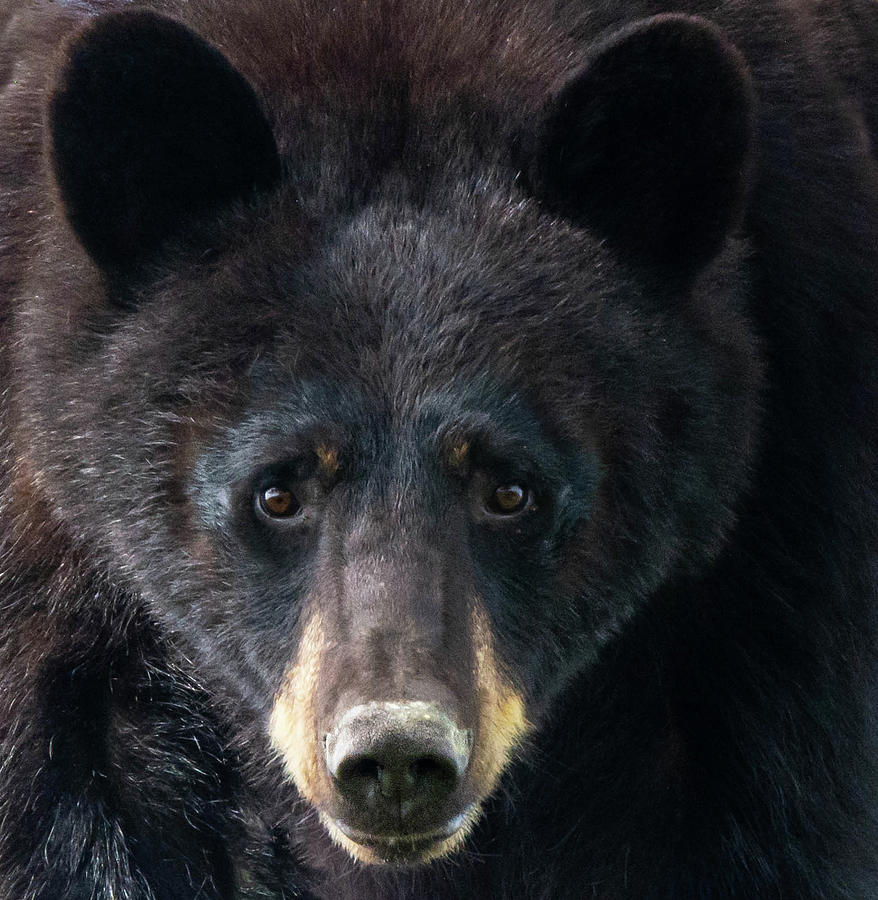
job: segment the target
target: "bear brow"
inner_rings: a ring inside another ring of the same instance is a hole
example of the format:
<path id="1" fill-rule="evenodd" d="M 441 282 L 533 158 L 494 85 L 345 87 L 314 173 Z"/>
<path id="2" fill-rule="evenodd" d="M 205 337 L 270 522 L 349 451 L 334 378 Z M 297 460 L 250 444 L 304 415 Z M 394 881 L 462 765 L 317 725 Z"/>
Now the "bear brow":
<path id="1" fill-rule="evenodd" d="M 563 467 L 563 456 L 543 435 L 535 433 L 533 423 L 528 422 L 528 433 L 523 434 L 505 427 L 483 414 L 472 416 L 441 425 L 436 434 L 443 458 L 455 469 L 469 464 L 507 467 L 511 465 L 524 474 L 531 474 L 551 480 L 557 479 Z"/>

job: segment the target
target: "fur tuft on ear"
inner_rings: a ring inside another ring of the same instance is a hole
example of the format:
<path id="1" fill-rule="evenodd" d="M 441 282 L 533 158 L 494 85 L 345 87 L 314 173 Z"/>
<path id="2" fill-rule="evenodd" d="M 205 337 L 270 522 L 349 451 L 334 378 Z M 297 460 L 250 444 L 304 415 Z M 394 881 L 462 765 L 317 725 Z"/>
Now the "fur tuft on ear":
<path id="1" fill-rule="evenodd" d="M 280 164 L 272 132 L 250 85 L 225 57 L 186 27 L 170 19 L 144 10 L 101 16 L 71 40 L 50 96 L 48 112 L 50 157 L 66 215 L 83 246 L 101 267 L 119 272 L 145 259 L 192 217 L 255 190 L 269 188 L 280 176 Z"/>
<path id="2" fill-rule="evenodd" d="M 591 228 L 637 263 L 663 266 L 688 276 L 716 254 L 741 215 L 746 193 L 753 136 L 753 93 L 745 60 L 714 25 L 702 19 L 676 14 L 666 14 L 640 21 L 620 31 L 598 47 L 591 62 L 551 102 L 539 140 L 534 181 L 547 205 L 576 222 Z"/>

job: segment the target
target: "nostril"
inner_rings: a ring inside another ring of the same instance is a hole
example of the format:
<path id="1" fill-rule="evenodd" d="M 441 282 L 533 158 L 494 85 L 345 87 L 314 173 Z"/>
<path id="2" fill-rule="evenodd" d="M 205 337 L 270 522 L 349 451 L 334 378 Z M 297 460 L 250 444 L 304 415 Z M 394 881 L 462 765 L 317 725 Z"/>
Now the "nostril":
<path id="1" fill-rule="evenodd" d="M 379 781 L 382 774 L 382 767 L 377 760 L 366 757 L 353 757 L 341 761 L 335 774 L 336 779 L 341 783 L 350 782 L 356 780 Z"/>
<path id="2" fill-rule="evenodd" d="M 453 786 L 459 776 L 457 769 L 452 759 L 442 759 L 434 757 L 424 757 L 414 761 L 410 766 L 411 778 L 414 784 L 429 787 L 435 785 L 449 785 Z"/>
<path id="3" fill-rule="evenodd" d="M 355 794 L 365 797 L 372 795 L 376 787 L 386 799 L 408 799 L 419 794 L 442 796 L 453 791 L 459 776 L 454 761 L 433 756 L 411 757 L 403 753 L 388 752 L 381 760 L 368 756 L 354 756 L 343 759 L 338 766 L 335 775 L 335 780 L 344 793 Z"/>

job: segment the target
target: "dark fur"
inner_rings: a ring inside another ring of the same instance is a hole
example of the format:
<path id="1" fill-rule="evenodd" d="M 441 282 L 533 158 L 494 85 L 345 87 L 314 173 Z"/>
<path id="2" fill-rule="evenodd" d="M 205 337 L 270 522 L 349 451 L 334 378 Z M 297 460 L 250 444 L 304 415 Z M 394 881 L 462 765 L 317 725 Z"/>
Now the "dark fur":
<path id="1" fill-rule="evenodd" d="M 206 77 L 158 66 L 143 110 L 131 119 L 106 90 L 107 110 L 80 132 L 75 56 L 97 44 L 54 49 L 92 17 L 117 3 L 0 3 L 0 441 L 0 896 L 5 900 L 188 900 L 192 898 L 613 898 L 858 898 L 878 897 L 876 510 L 878 226 L 878 14 L 872 2 L 672 4 L 674 11 L 711 17 L 739 52 L 707 26 L 665 19 L 666 55 L 605 56 L 627 24 L 670 8 L 649 3 L 387 2 L 155 2 L 218 48 L 254 89 L 196 41 Z M 413 563 L 429 548 L 443 585 L 477 587 L 485 599 L 499 651 L 537 726 L 462 852 L 418 870 L 365 869 L 332 844 L 268 747 L 265 727 L 272 696 L 295 653 L 300 595 L 344 568 L 338 539 L 360 524 Z M 259 530 L 234 502 L 255 467 L 315 423 L 350 438 L 352 467 L 320 540 L 294 542 Z M 556 498 L 522 534 L 488 534 L 461 515 L 452 481 L 430 463 L 435 431 L 475 413 L 490 433 L 513 433 L 525 468 Z M 227 147 L 206 144 L 179 109 L 226 129 L 250 123 Z M 112 48 L 89 65 L 110 86 L 127 76 Z M 687 118 L 712 90 L 724 99 L 719 117 Z M 654 80 L 656 59 L 679 65 L 672 86 Z M 133 173 L 125 156 L 145 149 L 150 169 Z M 226 85 L 225 105 L 209 108 L 213 77 Z M 642 97 L 671 110 L 665 127 Z"/>

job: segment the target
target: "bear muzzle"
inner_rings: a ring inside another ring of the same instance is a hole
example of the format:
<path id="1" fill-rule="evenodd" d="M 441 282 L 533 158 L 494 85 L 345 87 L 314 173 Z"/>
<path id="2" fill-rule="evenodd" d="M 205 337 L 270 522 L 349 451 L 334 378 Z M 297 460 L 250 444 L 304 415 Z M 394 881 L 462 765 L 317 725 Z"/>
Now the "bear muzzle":
<path id="1" fill-rule="evenodd" d="M 340 717 L 335 727 L 324 736 L 324 753 L 327 770 L 331 776 L 341 814 L 335 822 L 351 840 L 392 854 L 404 847 L 429 844 L 447 839 L 465 822 L 468 803 L 461 810 L 460 789 L 469 763 L 473 740 L 472 730 L 458 727 L 449 713 L 436 704 L 420 700 L 366 702 L 346 710 Z"/>

